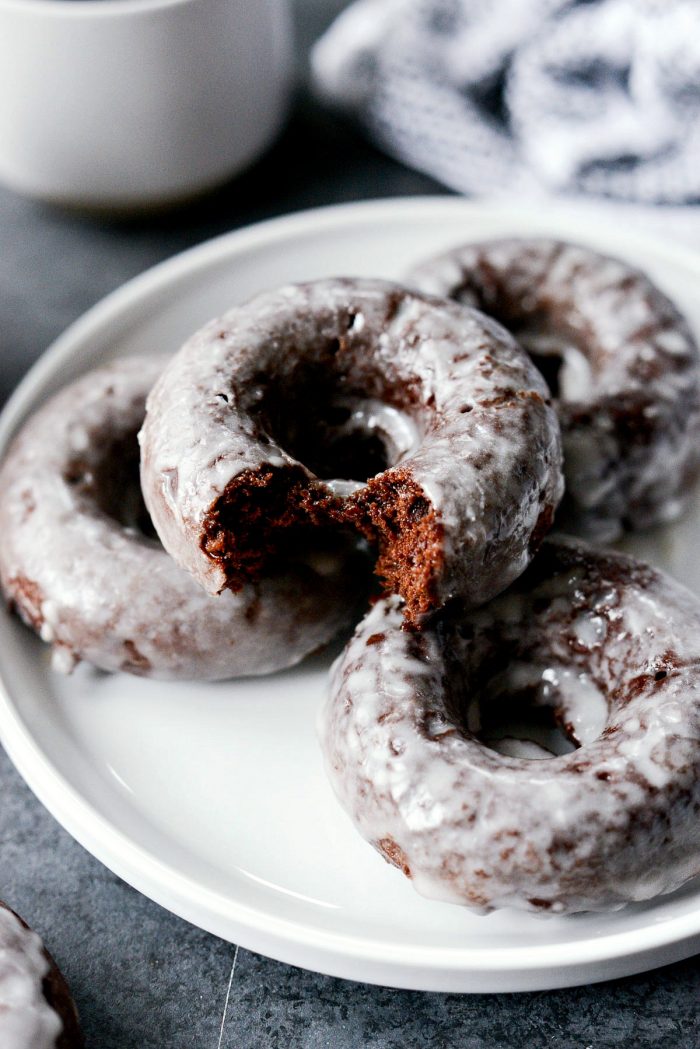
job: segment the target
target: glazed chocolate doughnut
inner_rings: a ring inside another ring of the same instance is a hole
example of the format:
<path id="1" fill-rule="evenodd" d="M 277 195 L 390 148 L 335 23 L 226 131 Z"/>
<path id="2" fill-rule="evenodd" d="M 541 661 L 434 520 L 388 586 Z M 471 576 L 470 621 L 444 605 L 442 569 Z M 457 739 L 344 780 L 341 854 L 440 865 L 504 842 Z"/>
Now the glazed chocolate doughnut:
<path id="1" fill-rule="evenodd" d="M 555 398 L 562 429 L 566 493 L 558 523 L 592 538 L 611 540 L 627 528 L 641 528 L 677 517 L 683 511 L 689 487 L 700 471 L 700 381 L 698 349 L 687 323 L 667 297 L 640 270 L 586 248 L 545 239 L 509 239 L 470 244 L 448 252 L 414 268 L 408 279 L 418 288 L 478 307 L 505 325 L 531 355 L 546 376 Z"/>
<path id="2" fill-rule="evenodd" d="M 76 1008 L 65 980 L 37 934 L 33 932 L 17 914 L 0 901 L 0 1044 L 3 1049 L 83 1049 L 84 1044 Z"/>
<path id="3" fill-rule="evenodd" d="M 403 631 L 400 598 L 391 596 L 374 605 L 333 667 L 330 693 L 319 723 L 328 774 L 340 801 L 363 836 L 409 877 L 420 894 L 480 909 L 511 907 L 553 913 L 609 909 L 671 891 L 700 872 L 700 601 L 661 572 L 621 554 L 602 552 L 575 540 L 549 538 L 525 574 L 507 592 L 479 610 L 447 616 L 420 633 Z M 550 742 L 559 724 L 564 746 Z"/>
<path id="4" fill-rule="evenodd" d="M 361 591 L 362 574 L 350 553 L 331 547 L 286 564 L 277 564 L 269 575 L 233 594 L 212 599 L 168 557 L 155 537 L 139 489 L 139 453 L 136 435 L 145 415 L 145 396 L 165 364 L 165 358 L 124 359 L 89 373 L 59 393 L 23 427 L 0 470 L 0 583 L 8 601 L 52 648 L 55 669 L 70 670 L 79 658 L 111 672 L 119 670 L 160 678 L 214 679 L 266 673 L 292 665 L 330 640 L 344 626 L 350 626 L 353 607 Z"/>
<path id="5" fill-rule="evenodd" d="M 559 428 L 540 375 L 506 331 L 476 311 L 375 280 L 338 279 L 284 287 L 234 309 L 193 336 L 171 362 L 150 394 L 142 434 L 142 488 L 155 526 L 167 550 L 211 592 L 237 588 L 257 576 L 270 552 L 278 549 L 295 530 L 331 523 L 352 525 L 379 546 L 378 574 L 405 599 L 407 616 L 415 622 L 455 597 L 475 606 L 501 590 L 524 569 L 549 526 L 561 492 Z"/>

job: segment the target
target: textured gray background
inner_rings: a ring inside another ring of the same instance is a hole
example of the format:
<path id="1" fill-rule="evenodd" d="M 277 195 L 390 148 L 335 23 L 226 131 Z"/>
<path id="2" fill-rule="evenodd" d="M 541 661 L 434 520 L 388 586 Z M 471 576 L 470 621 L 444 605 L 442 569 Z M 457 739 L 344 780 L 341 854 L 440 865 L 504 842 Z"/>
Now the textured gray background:
<path id="1" fill-rule="evenodd" d="M 700 962 L 696 959 L 641 977 L 575 990 L 526 995 L 462 996 L 398 992 L 334 980 L 269 961 L 188 926 L 136 893 L 84 852 L 39 805 L 0 752 L 0 895 L 41 931 L 74 988 L 90 1049 L 319 1049 L 485 1047 L 576 1049 L 631 1046 L 687 1049 L 700 1045 Z M 380 156 L 349 128 L 320 111 L 302 90 L 291 122 L 278 144 L 254 169 L 206 201 L 166 217 L 127 224 L 107 224 L 50 210 L 0 190 L 0 400 L 4 399 L 33 360 L 73 320 L 106 293 L 150 265 L 205 238 L 263 218 L 309 206 L 369 197 L 436 192 L 440 187 Z M 308 44 L 343 3 L 339 0 L 296 0 L 300 61 Z"/>

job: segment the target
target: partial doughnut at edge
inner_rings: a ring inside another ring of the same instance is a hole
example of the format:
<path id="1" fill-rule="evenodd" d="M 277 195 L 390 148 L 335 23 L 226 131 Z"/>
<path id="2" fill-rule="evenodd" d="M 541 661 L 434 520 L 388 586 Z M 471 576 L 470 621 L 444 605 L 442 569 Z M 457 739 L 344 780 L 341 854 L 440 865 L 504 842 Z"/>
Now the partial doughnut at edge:
<path id="1" fill-rule="evenodd" d="M 18 1046 L 34 1049 L 85 1049 L 77 1011 L 65 979 L 37 934 L 13 911 L 0 900 L 0 1044 L 5 1049 L 13 1049 Z"/>

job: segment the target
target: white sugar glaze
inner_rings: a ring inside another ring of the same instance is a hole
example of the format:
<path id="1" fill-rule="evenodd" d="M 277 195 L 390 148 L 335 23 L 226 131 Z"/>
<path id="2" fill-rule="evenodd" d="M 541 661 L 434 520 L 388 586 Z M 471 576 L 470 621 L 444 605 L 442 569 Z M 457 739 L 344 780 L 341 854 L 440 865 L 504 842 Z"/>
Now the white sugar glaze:
<path id="1" fill-rule="evenodd" d="M 4 1049 L 54 1049 L 62 1027 L 61 1019 L 44 998 L 42 983 L 50 968 L 41 940 L 37 934 L 25 928 L 14 914 L 4 907 L 0 907 L 0 1046 Z"/>
<path id="2" fill-rule="evenodd" d="M 551 913 L 609 909 L 673 889 L 700 872 L 700 602 L 658 571 L 621 555 L 604 553 L 572 540 L 547 540 L 535 561 L 509 592 L 482 608 L 415 635 L 402 629 L 401 600 L 389 597 L 373 607 L 334 666 L 328 699 L 321 713 L 320 732 L 329 777 L 342 804 L 364 837 L 411 876 L 414 885 L 423 894 L 483 909 L 510 906 Z M 539 689 L 539 701 L 561 707 L 582 747 L 554 758 L 509 741 L 504 755 L 477 739 L 478 724 L 457 715 L 478 692 L 482 711 L 489 696 L 534 685 Z"/>
<path id="3" fill-rule="evenodd" d="M 485 242 L 462 246 L 417 266 L 408 276 L 409 283 L 429 293 L 444 295 L 483 309 L 510 328 L 526 349 L 541 357 L 560 358 L 557 407 L 564 437 L 566 496 L 564 508 L 567 527 L 603 540 L 614 538 L 625 528 L 643 527 L 678 516 L 684 508 L 690 484 L 700 470 L 700 377 L 698 348 L 687 323 L 667 297 L 641 272 L 621 261 L 603 256 L 590 249 L 549 240 L 525 238 Z"/>
<path id="4" fill-rule="evenodd" d="M 555 664 L 521 662 L 514 660 L 504 669 L 489 679 L 486 690 L 492 700 L 505 695 L 516 696 L 526 690 L 530 695 L 530 703 L 536 706 L 556 709 L 571 735 L 580 744 L 591 742 L 601 734 L 607 722 L 608 708 L 606 700 L 600 689 L 585 671 Z M 561 751 L 552 748 L 552 735 L 556 744 L 557 731 L 535 726 L 522 739 L 549 749 L 548 756 Z M 512 738 L 502 731 L 494 734 L 490 729 L 487 734 L 489 745 L 500 753 L 510 753 L 514 749 L 509 741 L 506 751 L 501 747 L 502 740 Z M 468 729 L 478 734 L 482 729 L 480 714 L 470 707 L 466 713 Z M 575 638 L 580 642 L 579 621 L 574 624 Z M 600 637 L 597 633 L 587 647 L 591 648 L 600 641 Z M 524 753 L 516 756 L 528 756 Z M 473 705 L 478 708 L 478 701 Z"/>

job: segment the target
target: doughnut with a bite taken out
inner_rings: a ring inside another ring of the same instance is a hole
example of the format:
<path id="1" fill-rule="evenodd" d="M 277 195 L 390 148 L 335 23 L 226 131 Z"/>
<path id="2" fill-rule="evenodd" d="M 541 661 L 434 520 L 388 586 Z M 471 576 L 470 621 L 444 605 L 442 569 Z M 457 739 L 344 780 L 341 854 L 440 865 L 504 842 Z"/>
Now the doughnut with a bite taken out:
<path id="1" fill-rule="evenodd" d="M 562 489 L 559 427 L 543 380 L 527 356 L 504 329 L 477 311 L 379 280 L 335 279 L 282 287 L 235 308 L 194 335 L 168 365 L 150 395 L 141 436 L 143 493 L 157 532 L 170 554 L 210 591 L 235 590 L 257 578 L 267 559 L 284 549 L 291 536 L 318 528 L 353 526 L 379 547 L 377 570 L 387 589 L 403 595 L 407 617 L 414 625 L 453 600 L 473 607 L 502 590 L 523 571 L 550 526 Z"/>

